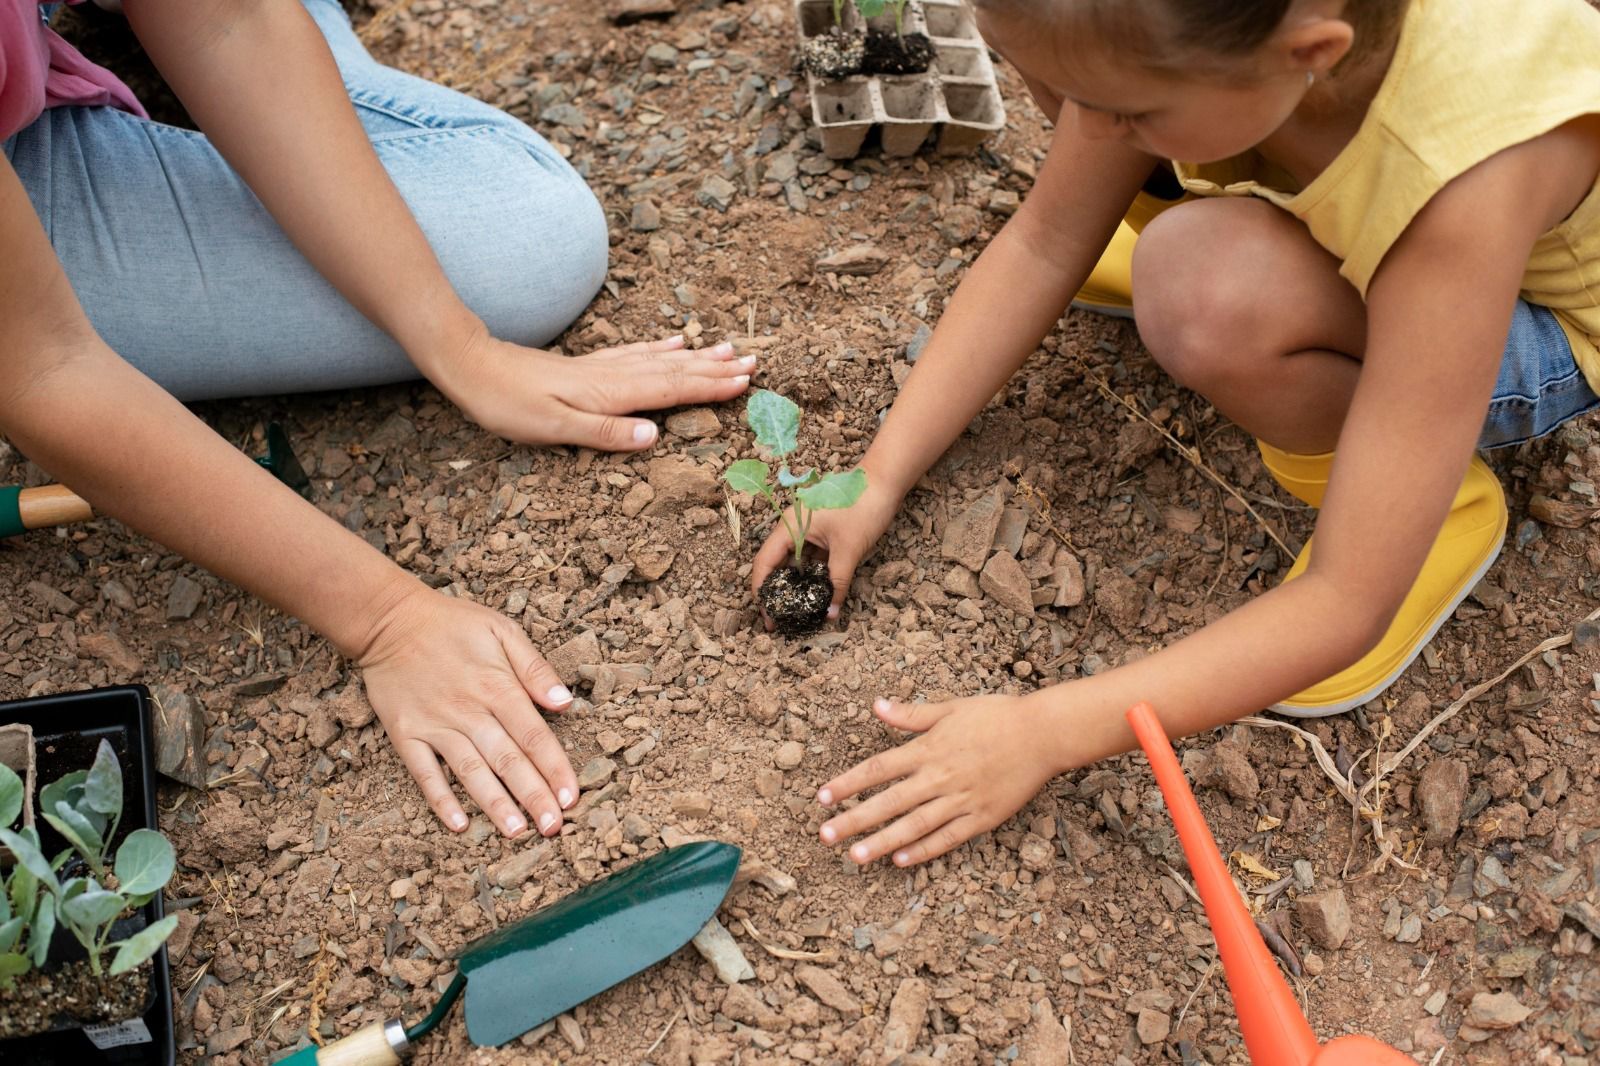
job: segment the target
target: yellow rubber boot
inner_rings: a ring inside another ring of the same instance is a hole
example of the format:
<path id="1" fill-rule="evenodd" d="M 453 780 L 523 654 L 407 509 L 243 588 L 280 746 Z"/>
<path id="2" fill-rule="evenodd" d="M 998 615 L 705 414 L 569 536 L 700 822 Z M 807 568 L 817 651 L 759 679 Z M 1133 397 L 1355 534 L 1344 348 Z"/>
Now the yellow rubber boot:
<path id="1" fill-rule="evenodd" d="M 1299 717 L 1317 717 L 1346 712 L 1380 695 L 1400 676 L 1496 560 L 1504 541 L 1508 520 L 1504 494 L 1496 476 L 1479 457 L 1474 457 L 1443 525 L 1417 579 L 1380 643 L 1353 665 L 1271 709 Z M 1332 453 L 1314 456 L 1293 455 L 1258 441 L 1267 469 L 1287 491 L 1315 507 L 1320 505 L 1333 459 Z M 1297 557 L 1285 580 L 1293 580 L 1306 570 L 1314 547 L 1311 538 Z"/>
<path id="2" fill-rule="evenodd" d="M 1072 307 L 1120 317 L 1133 317 L 1131 269 L 1133 252 L 1138 235 L 1149 221 L 1163 211 L 1184 201 L 1164 199 L 1141 191 L 1135 199 L 1102 256 L 1072 303 Z"/>

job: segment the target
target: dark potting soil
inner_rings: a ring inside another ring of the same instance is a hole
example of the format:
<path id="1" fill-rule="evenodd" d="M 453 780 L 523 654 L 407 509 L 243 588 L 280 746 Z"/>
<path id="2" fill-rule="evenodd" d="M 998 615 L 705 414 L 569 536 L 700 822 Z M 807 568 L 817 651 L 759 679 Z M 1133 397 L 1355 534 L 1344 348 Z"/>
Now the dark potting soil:
<path id="1" fill-rule="evenodd" d="M 152 965 L 148 961 L 130 974 L 94 976 L 87 961 L 77 961 L 48 972 L 35 971 L 17 979 L 12 990 L 0 989 L 0 1041 L 45 1032 L 62 1016 L 87 1025 L 121 1021 L 141 1014 L 148 1005 Z"/>
<path id="2" fill-rule="evenodd" d="M 915 74 L 927 71 L 935 54 L 930 38 L 922 33 L 899 34 L 889 31 L 873 29 L 867 32 L 865 42 L 865 55 L 862 68 L 866 74 L 886 75 Z"/>
<path id="3" fill-rule="evenodd" d="M 763 608 L 779 633 L 788 636 L 800 636 L 816 631 L 825 622 L 833 591 L 826 564 L 817 560 L 798 569 L 787 566 L 773 571 L 763 582 L 758 593 Z"/>
<path id="4" fill-rule="evenodd" d="M 847 33 L 838 27 L 833 27 L 829 31 L 806 40 L 802 49 L 804 66 L 819 78 L 834 80 L 858 73 L 862 68 L 865 51 L 865 41 L 861 32 Z"/>

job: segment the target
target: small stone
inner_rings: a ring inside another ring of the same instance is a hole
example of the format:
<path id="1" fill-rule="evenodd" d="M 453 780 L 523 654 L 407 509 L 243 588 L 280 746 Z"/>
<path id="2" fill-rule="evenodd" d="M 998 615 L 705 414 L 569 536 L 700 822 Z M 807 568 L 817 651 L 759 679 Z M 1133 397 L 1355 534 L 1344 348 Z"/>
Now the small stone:
<path id="1" fill-rule="evenodd" d="M 74 601 L 61 592 L 39 580 L 32 580 L 26 584 L 25 589 L 38 603 L 52 613 L 65 614 L 74 614 L 79 608 Z"/>
<path id="2" fill-rule="evenodd" d="M 832 972 L 815 965 L 802 965 L 795 970 L 795 978 L 803 985 L 822 1003 L 848 1016 L 860 1016 L 863 1010 L 861 1002 Z"/>
<path id="3" fill-rule="evenodd" d="M 882 270 L 890 261 L 890 256 L 875 244 L 866 243 L 852 246 L 841 251 L 818 259 L 815 266 L 819 272 L 861 276 L 873 275 Z"/>
<path id="4" fill-rule="evenodd" d="M 1350 932 L 1351 922 L 1347 899 L 1342 888 L 1335 887 L 1315 895 L 1302 895 L 1296 902 L 1296 913 L 1302 927 L 1310 939 L 1327 950 L 1336 950 L 1342 946 Z"/>
<path id="5" fill-rule="evenodd" d="M 394 880 L 390 885 L 388 891 L 391 900 L 398 900 L 405 899 L 417 891 L 417 887 L 413 879 L 406 877 Z"/>
<path id="6" fill-rule="evenodd" d="M 789 741 L 780 745 L 774 755 L 774 762 L 781 770 L 793 770 L 800 765 L 804 757 L 804 748 L 802 744 L 796 741 Z"/>
<path id="7" fill-rule="evenodd" d="M 586 791 L 600 787 L 610 781 L 616 772 L 617 764 L 610 758 L 598 757 L 587 762 L 577 776 L 577 783 L 580 789 Z"/>
<path id="8" fill-rule="evenodd" d="M 992 489 L 981 496 L 947 525 L 943 535 L 941 550 L 942 557 L 959 563 L 970 571 L 977 572 L 983 568 L 999 525 L 1003 506 L 1009 495 L 1009 482 L 1001 481 Z"/>
<path id="9" fill-rule="evenodd" d="M 1571 647 L 1576 651 L 1587 651 L 1600 646 L 1600 621 L 1589 620 L 1585 619 L 1577 623 L 1572 634 Z"/>
<path id="10" fill-rule="evenodd" d="M 347 449 L 340 447 L 330 447 L 325 449 L 318 466 L 318 476 L 327 479 L 336 479 L 342 476 L 352 468 L 353 461 Z"/>
<path id="11" fill-rule="evenodd" d="M 1453 842 L 1460 826 L 1468 787 L 1468 769 L 1464 763 L 1455 759 L 1439 757 L 1430 761 L 1421 774 L 1415 790 L 1415 796 L 1425 826 L 1424 843 L 1428 846 L 1443 847 Z"/>
<path id="12" fill-rule="evenodd" d="M 198 583 L 184 575 L 180 574 L 175 577 L 168 594 L 166 608 L 166 616 L 168 620 L 186 620 L 192 617 L 198 608 L 203 595 L 203 589 Z"/>
<path id="13" fill-rule="evenodd" d="M 191 787 L 206 788 L 204 757 L 205 741 L 205 723 L 203 707 L 198 699 L 165 685 L 155 685 L 150 688 L 153 702 L 152 718 L 158 772 Z"/>
<path id="14" fill-rule="evenodd" d="M 221 1055 L 237 1048 L 249 1040 L 252 1035 L 252 1028 L 248 1025 L 237 1025 L 217 1031 L 207 1038 L 205 1048 L 207 1054 L 212 1056 Z"/>
<path id="15" fill-rule="evenodd" d="M 693 938 L 692 943 L 697 950 L 714 968 L 719 979 L 730 986 L 755 977 L 755 971 L 730 933 L 713 916 Z"/>
<path id="16" fill-rule="evenodd" d="M 1003 551 L 994 555 L 983 568 L 979 578 L 980 587 L 997 602 L 1023 617 L 1032 617 L 1034 613 L 1030 583 L 1015 557 Z"/>
<path id="17" fill-rule="evenodd" d="M 668 70 L 676 66 L 679 60 L 679 50 L 671 45 L 664 42 L 657 42 L 646 48 L 643 59 L 648 68 L 658 72 Z"/>
<path id="18" fill-rule="evenodd" d="M 734 984 L 725 992 L 720 1011 L 731 1021 L 764 1030 L 781 1030 L 786 1027 L 783 1016 L 765 1004 L 751 988 L 741 984 Z"/>
<path id="19" fill-rule="evenodd" d="M 314 701 L 308 709 L 306 717 L 306 739 L 318 749 L 326 749 L 340 734 L 340 727 L 331 707 L 320 701 Z"/>
<path id="20" fill-rule="evenodd" d="M 607 755 L 612 755 L 626 746 L 626 738 L 614 730 L 604 729 L 597 735 L 596 740 L 603 752 Z"/>
<path id="21" fill-rule="evenodd" d="M 576 684 L 579 678 L 579 666 L 598 662 L 601 657 L 598 638 L 594 632 L 587 631 L 574 637 L 546 654 L 547 660 L 564 683 L 569 686 Z"/>
<path id="22" fill-rule="evenodd" d="M 704 206 L 713 208 L 719 212 L 725 213 L 731 205 L 737 193 L 737 187 L 731 182 L 719 175 L 713 174 L 706 177 L 696 195 L 697 201 Z"/>
<path id="23" fill-rule="evenodd" d="M 623 754 L 624 762 L 631 767 L 636 766 L 656 747 L 657 742 L 653 736 L 646 736 L 634 745 L 626 749 Z"/>
<path id="24" fill-rule="evenodd" d="M 1532 1013 L 1532 1009 L 1521 1004 L 1511 992 L 1479 993 L 1473 996 L 1463 1020 L 1465 1024 L 1484 1030 L 1500 1030 L 1509 1029 L 1519 1025 Z"/>
<path id="25" fill-rule="evenodd" d="M 1204 769 L 1199 776 L 1200 783 L 1207 786 L 1220 788 L 1234 799 L 1244 803 L 1253 803 L 1259 794 L 1260 788 L 1258 776 L 1244 754 L 1237 745 L 1224 740 L 1213 746 L 1208 755 Z"/>
<path id="26" fill-rule="evenodd" d="M 531 876 L 536 869 L 549 859 L 552 850 L 549 844 L 542 841 L 523 848 L 504 861 L 490 866 L 488 875 L 495 885 L 502 889 L 511 890 L 521 887 Z"/>
<path id="27" fill-rule="evenodd" d="M 713 472 L 689 459 L 670 457 L 652 459 L 648 465 L 647 480 L 655 495 L 643 512 L 648 515 L 679 512 L 697 504 L 721 504 L 722 496 L 717 479 Z"/>
<path id="28" fill-rule="evenodd" d="M 648 200 L 642 200 L 634 203 L 631 212 L 630 227 L 633 231 L 647 233 L 660 229 L 662 221 L 661 211 L 656 204 Z"/>
<path id="29" fill-rule="evenodd" d="M 655 836 L 655 831 L 648 821 L 636 813 L 631 812 L 623 816 L 620 823 L 624 838 L 627 842 L 636 844 L 646 841 Z"/>
<path id="30" fill-rule="evenodd" d="M 574 1017 L 569 1013 L 563 1013 L 555 1019 L 556 1028 L 562 1037 L 572 1048 L 575 1054 L 582 1054 L 586 1049 L 586 1040 L 581 1027 Z"/>
<path id="31" fill-rule="evenodd" d="M 655 491 L 646 481 L 635 482 L 624 496 L 620 504 L 620 510 L 625 517 L 634 518 L 655 498 Z"/>
<path id="32" fill-rule="evenodd" d="M 1055 849 L 1050 842 L 1042 837 L 1030 832 L 1024 836 L 1018 848 L 1019 856 L 1025 869 L 1040 873 L 1049 869 L 1054 865 Z"/>
<path id="33" fill-rule="evenodd" d="M 672 17 L 677 12 L 677 0 L 613 0 L 608 9 L 608 18 L 619 27 L 647 19 L 663 19 Z"/>
<path id="34" fill-rule="evenodd" d="M 375 713 L 369 702 L 365 697 L 363 687 L 359 680 L 354 680 L 332 697 L 328 701 L 340 723 L 347 729 L 359 729 L 371 723 L 375 718 Z"/>
<path id="35" fill-rule="evenodd" d="M 931 991 L 926 982 L 919 977 L 908 977 L 901 980 L 892 998 L 883 1032 L 883 1048 L 882 1061 L 889 1062 L 907 1054 L 920 1043 L 925 1026 Z"/>
<path id="36" fill-rule="evenodd" d="M 914 364 L 920 357 L 932 335 L 931 329 L 926 324 L 919 324 L 912 337 L 907 343 L 905 351 L 905 358 L 907 363 Z"/>
<path id="37" fill-rule="evenodd" d="M 104 662 L 116 672 L 131 677 L 140 674 L 143 669 L 142 661 L 115 635 L 110 633 L 92 633 L 80 635 L 78 639 L 79 651 Z"/>
<path id="38" fill-rule="evenodd" d="M 1051 606 L 1060 607 L 1075 607 L 1082 603 L 1086 594 L 1084 575 L 1081 562 L 1069 552 L 1063 550 L 1058 552 L 1055 558 L 1051 578 L 1052 587 L 1056 590 Z"/>
<path id="39" fill-rule="evenodd" d="M 701 407 L 677 412 L 667 417 L 666 426 L 668 432 L 685 439 L 699 440 L 717 437 L 721 432 L 722 426 L 716 413 L 710 409 Z"/>
<path id="40" fill-rule="evenodd" d="M 1416 943 L 1420 941 L 1422 930 L 1422 921 L 1419 915 L 1410 915 L 1403 920 L 1395 938 L 1398 943 Z"/>
<path id="41" fill-rule="evenodd" d="M 1164 1042 L 1170 1034 L 1172 1022 L 1170 1015 L 1153 1009 L 1146 1009 L 1139 1012 L 1136 1022 L 1136 1031 L 1141 1042 L 1146 1045 L 1158 1044 Z"/>
<path id="42" fill-rule="evenodd" d="M 797 882 L 791 875 L 762 860 L 746 857 L 737 870 L 735 884 L 753 883 L 761 886 L 776 896 L 784 896 L 796 890 Z"/>
<path id="43" fill-rule="evenodd" d="M 944 214 L 935 225 L 938 232 L 947 242 L 953 245 L 966 244 L 978 236 L 982 222 L 982 216 L 976 208 L 965 204 L 956 204 L 946 209 Z"/>
<path id="44" fill-rule="evenodd" d="M 704 817 L 710 814 L 713 806 L 710 796 L 703 792 L 683 792 L 677 794 L 673 799 L 672 803 L 674 811 L 681 816 L 692 818 Z"/>
<path id="45" fill-rule="evenodd" d="M 1070 1034 L 1062 1023 L 1051 1001 L 1046 998 L 1035 1003 L 1031 1009 L 1031 1019 L 1019 1043 L 1015 1066 L 1057 1066 L 1074 1060 Z"/>

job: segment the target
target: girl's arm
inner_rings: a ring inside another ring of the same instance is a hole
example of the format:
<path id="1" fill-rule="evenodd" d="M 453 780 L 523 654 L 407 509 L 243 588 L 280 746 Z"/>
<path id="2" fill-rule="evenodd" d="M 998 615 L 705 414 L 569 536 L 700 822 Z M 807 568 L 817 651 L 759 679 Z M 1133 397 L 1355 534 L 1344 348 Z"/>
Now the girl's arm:
<path id="1" fill-rule="evenodd" d="M 654 441 L 654 423 L 613 417 L 640 408 L 726 400 L 741 392 L 751 368 L 731 358 L 731 349 L 695 354 L 676 351 L 678 344 L 603 353 L 593 361 L 568 359 L 495 341 L 452 289 L 422 231 L 379 161 L 350 103 L 332 55 L 314 21 L 297 0 L 141 0 L 126 6 L 130 23 L 158 68 L 218 150 L 247 183 L 306 258 L 359 310 L 398 341 L 421 372 L 486 429 L 529 443 L 573 442 L 613 449 L 635 449 Z"/>
<path id="2" fill-rule="evenodd" d="M 497 612 L 435 593 L 291 491 L 211 431 L 172 397 L 115 355 L 95 333 L 77 302 L 15 170 L 0 159 L 0 322 L 5 329 L 0 371 L 0 428 L 20 449 L 103 511 L 303 620 L 327 636 L 342 654 L 363 664 L 369 697 L 440 818 L 459 830 L 467 821 L 441 770 L 436 751 L 503 831 L 513 835 L 526 826 L 508 789 L 548 834 L 560 828 L 561 789 L 576 797 L 576 777 L 533 701 L 558 711 L 572 700 L 551 668 L 535 652 L 518 626 Z"/>
<path id="3" fill-rule="evenodd" d="M 818 798 L 827 806 L 881 784 L 897 783 L 823 825 L 828 843 L 872 831 L 850 851 L 858 863 L 890 853 L 901 866 L 936 856 L 1010 816 L 1053 775 L 1135 747 L 1123 713 L 1135 701 L 1150 700 L 1173 736 L 1211 728 L 1280 701 L 1353 663 L 1379 640 L 1412 585 L 1449 508 L 1474 449 L 1497 373 L 1524 265 L 1534 241 L 1574 207 L 1554 200 L 1547 176 L 1579 164 L 1591 177 L 1600 161 L 1596 139 L 1568 129 L 1502 153 L 1450 184 L 1422 211 L 1387 257 L 1368 293 L 1369 344 L 1317 528 L 1317 551 L 1307 572 L 1160 652 L 1114 671 L 1035 692 L 1019 700 L 991 696 L 920 707 L 880 704 L 879 713 L 890 725 L 923 733 L 907 744 L 873 757 L 823 787 Z"/>

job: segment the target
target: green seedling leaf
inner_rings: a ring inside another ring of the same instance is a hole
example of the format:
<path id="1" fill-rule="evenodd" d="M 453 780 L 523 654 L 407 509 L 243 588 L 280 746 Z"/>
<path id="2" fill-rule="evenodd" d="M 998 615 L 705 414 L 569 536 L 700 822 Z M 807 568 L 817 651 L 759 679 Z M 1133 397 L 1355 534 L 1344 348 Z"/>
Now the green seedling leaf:
<path id="1" fill-rule="evenodd" d="M 87 771 L 80 770 L 69 773 L 41 788 L 39 794 L 39 805 L 42 810 L 53 811 L 58 803 L 65 803 L 74 809 L 78 809 L 83 806 L 84 784 L 88 775 Z"/>
<path id="2" fill-rule="evenodd" d="M 94 762 L 87 774 L 84 784 L 84 799 L 91 810 L 113 819 L 121 814 L 123 799 L 123 784 L 121 768 L 109 741 L 101 739 Z"/>
<path id="3" fill-rule="evenodd" d="M 785 464 L 780 469 L 777 476 L 778 482 L 783 488 L 794 488 L 808 484 L 817 479 L 817 472 L 814 468 L 806 470 L 803 474 L 794 475 Z"/>
<path id="4" fill-rule="evenodd" d="M 171 915 L 147 927 L 128 939 L 117 943 L 118 950 L 109 969 L 109 973 L 114 976 L 131 970 L 155 954 L 177 927 L 177 915 Z"/>
<path id="5" fill-rule="evenodd" d="M 43 967 L 47 957 L 50 942 L 56 926 L 56 917 L 55 908 L 51 900 L 41 898 L 38 902 L 34 918 L 29 931 L 29 950 L 35 967 Z"/>
<path id="6" fill-rule="evenodd" d="M 0 763 L 0 827 L 9 828 L 22 812 L 24 788 L 21 778 L 8 766 Z"/>
<path id="7" fill-rule="evenodd" d="M 797 445 L 800 410 L 793 402 L 769 390 L 756 390 L 747 401 L 746 418 L 760 444 L 767 448 L 774 457 L 780 457 L 793 451 Z"/>
<path id="8" fill-rule="evenodd" d="M 10 920 L 13 915 L 10 898 L 10 891 L 5 882 L 5 878 L 0 877 L 0 923 Z M 26 871 L 22 872 L 31 879 L 31 875 L 26 875 Z"/>
<path id="9" fill-rule="evenodd" d="M 770 471 L 768 464 L 758 460 L 751 459 L 734 462 L 723 472 L 723 478 L 735 492 L 770 498 L 773 494 L 768 482 Z"/>
<path id="10" fill-rule="evenodd" d="M 0 829 L 0 844 L 4 844 L 13 854 L 22 868 L 42 885 L 50 889 L 53 894 L 59 894 L 60 887 L 54 871 L 35 843 L 20 834 L 8 830 Z"/>
<path id="11" fill-rule="evenodd" d="M 860 497 L 867 487 L 866 473 L 861 469 L 857 468 L 847 473 L 830 473 L 811 486 L 797 490 L 796 497 L 807 507 L 815 510 L 844 508 L 850 506 Z"/>
<path id="12" fill-rule="evenodd" d="M 17 942 L 23 928 L 26 923 L 23 917 L 19 916 L 10 919 L 0 924 L 0 953 L 10 952 Z"/>
<path id="13" fill-rule="evenodd" d="M 103 927 L 111 923 L 126 908 L 127 902 L 121 894 L 97 888 L 86 890 L 59 904 L 60 917 L 69 925 L 92 933 L 91 938 Z"/>
<path id="14" fill-rule="evenodd" d="M 883 13 L 887 5 L 887 0 L 855 0 L 857 8 L 863 17 L 872 18 Z"/>
<path id="15" fill-rule="evenodd" d="M 31 918 L 36 904 L 38 893 L 38 880 L 23 867 L 17 866 L 13 870 L 9 880 L 7 895 L 10 901 L 11 913 L 25 919 Z"/>
<path id="16" fill-rule="evenodd" d="M 175 856 L 171 844 L 158 832 L 147 829 L 138 829 L 131 832 L 118 850 L 115 861 L 115 871 L 121 892 L 128 894 L 146 894 L 158 891 L 167 883 L 175 869 Z"/>
<path id="17" fill-rule="evenodd" d="M 104 849 L 104 845 L 99 833 L 84 815 L 61 802 L 57 804 L 54 811 L 44 813 L 43 817 L 84 859 L 97 872 L 103 869 L 101 856 Z"/>
<path id="18" fill-rule="evenodd" d="M 28 973 L 33 967 L 29 959 L 23 955 L 9 952 L 0 955 L 0 989 L 10 989 L 13 985 L 15 977 Z"/>

